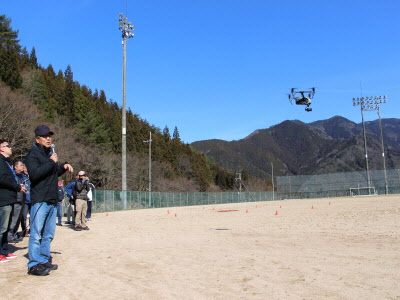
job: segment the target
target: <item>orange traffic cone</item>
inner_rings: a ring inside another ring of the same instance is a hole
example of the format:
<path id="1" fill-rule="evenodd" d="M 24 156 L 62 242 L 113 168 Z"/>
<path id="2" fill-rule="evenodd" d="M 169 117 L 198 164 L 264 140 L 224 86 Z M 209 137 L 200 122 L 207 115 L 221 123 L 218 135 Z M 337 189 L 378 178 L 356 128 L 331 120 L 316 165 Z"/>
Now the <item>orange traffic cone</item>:
<path id="1" fill-rule="evenodd" d="M 275 215 L 279 215 L 277 210 L 275 214 Z"/>

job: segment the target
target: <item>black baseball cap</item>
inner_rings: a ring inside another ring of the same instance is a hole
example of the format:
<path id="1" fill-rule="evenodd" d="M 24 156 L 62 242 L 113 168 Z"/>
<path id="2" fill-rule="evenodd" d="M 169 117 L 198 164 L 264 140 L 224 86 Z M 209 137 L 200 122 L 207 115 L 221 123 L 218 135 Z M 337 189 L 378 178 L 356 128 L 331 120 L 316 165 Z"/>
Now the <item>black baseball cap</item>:
<path id="1" fill-rule="evenodd" d="M 35 128 L 35 134 L 36 136 L 40 136 L 47 135 L 47 134 L 54 135 L 54 134 L 47 125 L 40 125 Z"/>

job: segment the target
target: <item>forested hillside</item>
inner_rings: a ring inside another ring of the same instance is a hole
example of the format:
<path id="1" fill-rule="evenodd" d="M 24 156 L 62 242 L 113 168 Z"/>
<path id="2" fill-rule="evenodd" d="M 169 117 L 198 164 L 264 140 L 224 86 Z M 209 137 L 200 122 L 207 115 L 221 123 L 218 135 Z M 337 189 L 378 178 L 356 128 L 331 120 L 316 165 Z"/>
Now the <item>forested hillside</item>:
<path id="1" fill-rule="evenodd" d="M 54 143 L 60 158 L 71 163 L 77 171 L 84 169 L 98 187 L 106 189 L 121 189 L 121 135 L 122 111 L 120 106 L 114 101 L 107 99 L 105 91 L 83 85 L 74 80 L 73 68 L 68 65 L 65 70 L 54 70 L 52 65 L 43 68 L 37 60 L 35 47 L 29 51 L 19 43 L 18 32 L 11 27 L 11 20 L 4 15 L 0 15 L 0 136 L 7 139 L 13 144 L 14 158 L 23 158 L 34 140 L 33 131 L 36 126 L 42 123 L 48 124 L 55 133 Z M 204 154 L 196 151 L 180 140 L 178 128 L 175 127 L 172 138 L 168 126 L 162 130 L 150 124 L 133 111 L 127 110 L 127 150 L 128 190 L 146 190 L 148 183 L 148 144 L 142 142 L 149 139 L 149 133 L 152 131 L 153 191 L 203 191 L 212 190 L 216 191 L 235 189 L 235 173 L 223 169 L 208 161 Z"/>

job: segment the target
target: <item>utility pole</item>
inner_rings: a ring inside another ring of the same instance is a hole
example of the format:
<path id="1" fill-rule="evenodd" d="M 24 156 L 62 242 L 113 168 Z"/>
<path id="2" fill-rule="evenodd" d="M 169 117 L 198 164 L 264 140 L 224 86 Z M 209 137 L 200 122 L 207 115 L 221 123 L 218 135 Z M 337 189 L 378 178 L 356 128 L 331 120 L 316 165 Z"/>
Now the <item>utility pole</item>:
<path id="1" fill-rule="evenodd" d="M 149 194 L 149 207 L 151 207 L 152 201 L 152 168 L 151 153 L 152 135 L 151 130 L 150 132 L 150 136 L 149 140 L 143 141 L 145 143 L 149 143 L 149 181 L 149 188 L 148 186 Z"/>
<path id="2" fill-rule="evenodd" d="M 128 38 L 131 38 L 135 35 L 131 32 L 135 29 L 131 22 L 128 22 L 128 20 L 121 12 L 119 15 L 119 29 L 122 33 L 123 58 L 122 79 L 122 188 L 123 194 L 122 201 L 123 209 L 127 208 L 126 194 L 127 186 L 126 163 L 126 42 Z"/>

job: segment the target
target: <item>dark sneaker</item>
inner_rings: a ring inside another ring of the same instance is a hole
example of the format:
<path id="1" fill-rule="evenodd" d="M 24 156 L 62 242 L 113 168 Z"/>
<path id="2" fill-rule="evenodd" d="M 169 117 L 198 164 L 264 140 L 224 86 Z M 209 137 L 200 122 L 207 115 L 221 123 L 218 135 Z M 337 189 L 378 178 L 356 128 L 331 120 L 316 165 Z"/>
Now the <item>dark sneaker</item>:
<path id="1" fill-rule="evenodd" d="M 45 262 L 47 263 L 41 264 L 41 265 L 50 270 L 56 270 L 58 269 L 58 265 L 56 264 L 52 264 L 49 262 Z"/>
<path id="2" fill-rule="evenodd" d="M 82 227 L 83 230 L 90 230 L 89 227 L 85 226 L 87 227 Z"/>
<path id="3" fill-rule="evenodd" d="M 9 240 L 8 243 L 16 244 L 17 243 L 21 242 L 23 239 L 24 238 L 16 238 L 18 239 Z"/>
<path id="4" fill-rule="evenodd" d="M 73 224 L 69 221 L 66 221 L 65 224 Z"/>
<path id="5" fill-rule="evenodd" d="M 75 231 L 81 231 L 82 229 L 83 228 L 79 225 L 78 225 L 76 226 L 75 227 Z"/>
<path id="6" fill-rule="evenodd" d="M 50 270 L 51 269 L 45 268 L 42 264 L 38 264 L 30 268 L 28 268 L 28 275 L 43 276 L 45 276 L 49 274 Z"/>
<path id="7" fill-rule="evenodd" d="M 58 223 L 55 225 L 59 226 L 63 226 L 62 223 Z"/>

